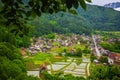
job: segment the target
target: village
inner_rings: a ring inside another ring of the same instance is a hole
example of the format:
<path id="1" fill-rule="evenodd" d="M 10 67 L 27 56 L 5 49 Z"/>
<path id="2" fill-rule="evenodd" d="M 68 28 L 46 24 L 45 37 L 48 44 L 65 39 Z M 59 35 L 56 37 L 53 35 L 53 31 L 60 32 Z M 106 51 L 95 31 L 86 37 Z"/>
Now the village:
<path id="1" fill-rule="evenodd" d="M 95 63 L 99 63 L 99 61 L 100 57 L 104 55 L 107 56 L 108 59 L 108 64 L 113 64 L 120 65 L 120 54 L 113 52 L 110 51 L 105 49 L 98 44 L 102 41 L 101 40 L 100 35 L 93 35 L 94 37 L 92 38 L 94 38 L 96 43 L 95 44 L 97 45 L 91 44 L 90 45 L 91 49 L 93 54 L 97 56 L 98 58 L 95 60 L 94 61 Z M 112 39 L 108 40 L 109 43 L 113 43 L 115 40 L 116 39 Z M 107 63 L 103 63 L 106 64 L 107 64 Z M 96 45 L 96 49 L 95 47 Z"/>
<path id="2" fill-rule="evenodd" d="M 39 52 L 48 52 L 51 48 L 56 47 L 54 48 L 66 47 L 70 47 L 74 45 L 75 44 L 80 45 L 86 43 L 84 44 L 89 44 L 89 38 L 91 37 L 87 36 L 87 37 L 84 35 L 80 35 L 72 34 L 72 36 L 67 36 L 59 34 L 60 35 L 54 35 L 58 37 L 54 39 L 52 39 L 40 38 L 40 37 L 37 39 L 35 43 L 34 42 L 35 38 L 32 38 L 31 40 L 31 44 L 29 48 L 27 50 L 31 53 L 29 54 L 33 55 Z M 76 47 L 72 48 L 70 50 L 71 53 L 74 53 L 75 51 L 75 49 L 74 48 Z"/>
<path id="3" fill-rule="evenodd" d="M 57 72 L 61 70 L 65 71 L 64 72 L 64 74 L 71 74 L 75 76 L 81 76 L 85 78 L 89 76 L 90 74 L 89 70 L 90 64 L 91 59 L 90 56 L 94 56 L 96 57 L 93 61 L 94 64 L 97 65 L 101 64 L 101 63 L 105 66 L 109 65 L 114 64 L 118 66 L 120 65 L 120 54 L 113 52 L 110 51 L 105 49 L 101 46 L 99 44 L 102 40 L 101 41 L 100 35 L 93 35 L 92 37 L 84 35 L 81 35 L 73 34 L 70 36 L 68 36 L 60 34 L 55 34 L 56 37 L 51 39 L 48 39 L 44 37 L 39 37 L 38 39 L 32 38 L 31 41 L 32 42 L 29 48 L 27 48 L 27 51 L 29 51 L 30 55 L 33 56 L 37 54 L 42 54 L 40 53 L 47 54 L 51 54 L 55 56 L 57 58 L 63 57 L 65 56 L 69 53 L 73 55 L 74 56 L 69 56 L 67 55 L 67 57 L 66 61 L 56 61 L 50 65 L 48 65 L 46 66 L 49 73 L 52 74 L 51 71 L 51 65 L 53 70 L 53 71 Z M 78 47 L 82 50 L 82 54 L 81 58 L 80 56 L 75 57 L 74 55 L 77 53 L 76 49 L 77 51 L 76 47 Z M 38 71 L 28 71 L 28 75 L 34 75 L 39 77 L 39 73 L 37 68 Z M 84 52 L 85 48 L 86 50 L 86 46 L 87 44 L 87 49 L 91 50 L 87 53 Z M 81 59 L 80 64 L 77 65 L 76 62 L 76 60 L 78 60 Z M 107 60 L 107 62 L 104 60 L 100 60 L 105 58 L 103 58 L 104 56 Z M 59 51 L 62 54 L 60 55 L 59 56 Z"/>
<path id="4" fill-rule="evenodd" d="M 119 62 L 120 60 L 120 54 L 114 52 L 110 52 L 110 51 L 105 49 L 99 45 L 100 41 L 101 41 L 100 36 L 101 35 L 93 35 L 96 43 L 96 45 L 95 44 L 93 40 L 90 36 L 80 35 L 72 34 L 71 36 L 67 36 L 60 34 L 56 34 L 54 35 L 58 37 L 53 39 L 48 39 L 39 37 L 36 41 L 37 42 L 34 42 L 35 38 L 32 38 L 31 40 L 31 44 L 29 48 L 27 50 L 31 53 L 29 54 L 33 55 L 39 52 L 43 52 L 46 53 L 50 51 L 52 49 L 50 48 L 56 47 L 54 48 L 66 47 L 70 47 L 75 44 L 79 45 L 84 43 L 90 45 L 90 49 L 94 55 L 96 55 L 98 58 L 98 60 L 96 60 L 94 61 L 99 63 L 99 58 L 103 55 L 106 55 L 108 58 L 108 63 L 111 64 L 115 64 L 113 63 L 118 64 L 120 64 Z M 75 52 L 75 47 L 73 47 L 68 51 L 72 54 L 76 53 Z M 114 41 L 114 39 L 110 39 L 109 41 L 108 39 L 108 42 L 113 43 Z M 64 51 L 62 54 L 63 55 L 65 55 Z M 54 54 L 57 55 L 59 54 Z M 94 47 L 96 46 L 96 48 Z M 97 49 L 99 50 L 96 50 Z"/>
<path id="5" fill-rule="evenodd" d="M 47 65 L 48 71 L 51 75 L 52 74 L 51 71 L 51 65 L 53 70 L 53 71 L 58 72 L 62 70 L 64 71 L 64 74 L 71 74 L 75 76 L 80 76 L 87 77 L 88 74 L 89 76 L 89 65 L 87 64 L 90 64 L 90 59 L 85 57 L 88 56 L 89 58 L 90 52 L 90 46 L 89 48 L 90 41 L 90 37 L 88 36 L 83 35 L 85 34 L 81 35 L 73 34 L 69 36 L 68 36 L 61 34 L 55 34 L 56 37 L 53 39 L 49 39 L 42 37 L 37 39 L 35 43 L 34 42 L 34 38 L 32 38 L 31 42 L 32 42 L 30 46 L 27 50 L 28 52 L 29 50 L 30 55 L 33 56 L 37 54 L 41 54 L 42 53 L 46 54 L 50 54 L 54 55 L 56 59 L 63 58 L 65 58 L 61 61 L 56 61 L 51 64 Z M 36 71 L 32 72 L 34 71 L 29 71 L 29 75 L 31 72 L 31 74 L 35 73 L 38 77 L 40 75 L 37 75 L 38 72 Z M 82 55 L 78 55 L 78 53 L 80 54 Z M 85 67 L 88 66 L 88 68 Z"/>

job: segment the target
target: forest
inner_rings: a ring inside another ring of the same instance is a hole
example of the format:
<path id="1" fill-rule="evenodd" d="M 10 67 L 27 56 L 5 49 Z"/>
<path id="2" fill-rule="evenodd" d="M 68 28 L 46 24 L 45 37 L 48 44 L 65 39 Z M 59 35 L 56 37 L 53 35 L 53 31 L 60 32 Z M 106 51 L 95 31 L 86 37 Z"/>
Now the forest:
<path id="1" fill-rule="evenodd" d="M 87 35 L 92 35 L 90 34 L 94 32 L 94 30 L 105 31 L 119 31 L 120 29 L 119 24 L 120 26 L 120 16 L 119 12 L 114 10 L 110 8 L 105 8 L 100 6 L 88 5 L 87 6 L 87 10 L 85 11 L 79 6 L 76 11 L 79 14 L 73 14 L 75 15 L 65 12 L 67 13 L 62 12 L 58 12 L 60 13 L 49 15 L 51 14 L 43 14 L 40 18 L 38 17 L 32 21 L 30 21 L 30 24 L 34 26 L 35 28 L 35 32 L 31 35 L 35 34 L 35 36 L 39 36 L 45 34 L 51 33 L 53 32 L 62 34 L 71 33 L 81 34 L 85 33 Z"/>

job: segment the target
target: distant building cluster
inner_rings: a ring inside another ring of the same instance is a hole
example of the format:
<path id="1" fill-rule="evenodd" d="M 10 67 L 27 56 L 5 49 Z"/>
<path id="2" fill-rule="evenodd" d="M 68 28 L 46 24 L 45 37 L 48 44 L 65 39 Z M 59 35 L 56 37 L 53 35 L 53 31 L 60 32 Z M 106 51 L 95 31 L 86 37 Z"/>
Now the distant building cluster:
<path id="1" fill-rule="evenodd" d="M 79 35 L 73 34 L 70 36 L 66 36 L 62 34 L 56 34 L 57 38 L 53 39 L 39 38 L 35 40 L 37 41 L 33 40 L 36 38 L 32 38 L 31 40 L 31 44 L 28 49 L 28 50 L 31 54 L 32 55 L 37 53 L 38 52 L 46 52 L 51 49 L 51 48 L 55 46 L 58 47 L 64 46 L 68 47 L 74 44 L 80 44 L 80 43 L 84 41 L 82 40 L 88 40 L 89 38 L 90 37 L 86 37 L 83 35 Z M 73 53 L 74 53 L 74 49 L 69 50 Z"/>
<path id="2" fill-rule="evenodd" d="M 97 47 L 101 55 L 102 57 L 102 55 L 106 55 L 108 58 L 108 63 L 111 64 L 116 64 L 120 65 L 120 54 L 112 52 L 110 52 L 110 51 L 105 49 L 99 45 L 97 45 Z M 92 42 L 90 45 L 90 46 L 92 53 L 97 56 L 97 52 L 96 51 L 95 46 Z M 100 36 L 98 35 L 94 35 L 94 36 L 96 43 L 98 43 L 102 40 L 100 40 Z M 111 38 L 113 39 L 109 39 L 108 41 L 109 43 L 113 43 L 117 40 L 115 39 Z M 95 63 L 99 63 L 99 56 L 98 59 L 94 60 Z M 118 40 L 120 40 L 119 38 Z"/>

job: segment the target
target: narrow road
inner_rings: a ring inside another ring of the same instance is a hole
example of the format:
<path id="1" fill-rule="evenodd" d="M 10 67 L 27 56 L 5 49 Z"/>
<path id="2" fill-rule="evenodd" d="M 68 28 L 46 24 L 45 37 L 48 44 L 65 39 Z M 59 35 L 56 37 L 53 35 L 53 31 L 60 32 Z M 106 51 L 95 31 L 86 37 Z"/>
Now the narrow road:
<path id="1" fill-rule="evenodd" d="M 95 45 L 96 54 L 99 58 L 101 55 L 101 54 L 99 50 L 98 49 L 97 45 L 94 34 L 92 37 L 92 38 Z"/>
<path id="2" fill-rule="evenodd" d="M 90 61 L 87 65 L 87 68 L 86 71 L 87 69 L 86 74 L 87 77 L 90 76 L 90 70 L 89 72 L 90 63 Z"/>

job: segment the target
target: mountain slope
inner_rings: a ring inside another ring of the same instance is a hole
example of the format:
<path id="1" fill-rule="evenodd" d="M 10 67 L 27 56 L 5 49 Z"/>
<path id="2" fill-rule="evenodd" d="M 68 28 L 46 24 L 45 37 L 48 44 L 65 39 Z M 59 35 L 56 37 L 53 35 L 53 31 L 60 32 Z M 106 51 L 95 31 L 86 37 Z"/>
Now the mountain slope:
<path id="1" fill-rule="evenodd" d="M 114 10 L 110 8 L 107 8 L 99 6 L 91 5 L 86 6 L 88 7 L 86 11 L 85 11 L 80 8 L 78 8 L 79 15 L 83 16 L 86 20 L 87 20 L 93 25 L 94 29 L 99 30 L 104 30 L 107 31 L 105 30 L 114 31 L 119 31 L 120 29 L 120 22 L 119 24 L 120 20 L 120 13 L 119 12 Z"/>
<path id="2" fill-rule="evenodd" d="M 80 34 L 84 33 L 89 34 L 94 30 L 98 30 L 111 31 L 120 31 L 120 14 L 119 12 L 112 9 L 111 8 L 107 8 L 99 6 L 91 5 L 87 5 L 87 7 L 88 7 L 86 11 L 85 11 L 80 7 L 76 10 L 78 13 L 78 15 L 74 15 L 66 12 L 67 13 L 60 12 L 56 14 L 51 15 L 49 14 L 44 14 L 39 18 L 37 18 L 31 22 L 35 27 L 36 31 L 35 33 L 37 36 L 50 33 L 54 32 L 59 33 L 75 33 Z"/>
<path id="3" fill-rule="evenodd" d="M 104 7 L 111 8 L 116 9 L 114 10 L 120 11 L 120 2 L 113 2 L 115 3 L 111 3 L 104 5 Z"/>
<path id="4" fill-rule="evenodd" d="M 103 6 L 110 8 L 116 8 L 120 7 L 120 2 L 115 2 L 113 3 L 106 4 Z"/>
<path id="5" fill-rule="evenodd" d="M 63 17 L 61 12 L 53 15 L 48 14 L 44 14 L 39 18 L 37 18 L 33 21 L 32 22 L 33 25 L 35 26 L 36 32 L 35 32 L 37 36 L 50 33 L 54 32 L 57 33 L 61 34 L 65 33 L 63 34 L 68 33 L 72 33 L 81 34 L 85 33 L 86 34 L 90 34 L 92 30 L 92 25 L 88 22 L 90 21 L 88 21 L 81 16 L 79 16 L 67 13 L 64 13 Z"/>

